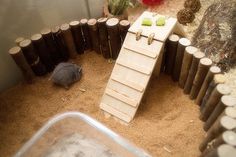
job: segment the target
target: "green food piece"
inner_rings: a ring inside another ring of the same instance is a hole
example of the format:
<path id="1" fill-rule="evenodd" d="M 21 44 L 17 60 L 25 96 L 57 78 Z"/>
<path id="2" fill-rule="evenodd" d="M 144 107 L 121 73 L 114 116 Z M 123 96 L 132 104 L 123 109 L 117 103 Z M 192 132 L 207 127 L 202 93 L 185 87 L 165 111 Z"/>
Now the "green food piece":
<path id="1" fill-rule="evenodd" d="M 164 26 L 165 24 L 165 18 L 163 17 L 159 17 L 156 22 L 156 25 L 159 26 Z"/>
<path id="2" fill-rule="evenodd" d="M 143 26 L 151 26 L 152 24 L 152 20 L 149 18 L 143 18 L 142 23 Z"/>

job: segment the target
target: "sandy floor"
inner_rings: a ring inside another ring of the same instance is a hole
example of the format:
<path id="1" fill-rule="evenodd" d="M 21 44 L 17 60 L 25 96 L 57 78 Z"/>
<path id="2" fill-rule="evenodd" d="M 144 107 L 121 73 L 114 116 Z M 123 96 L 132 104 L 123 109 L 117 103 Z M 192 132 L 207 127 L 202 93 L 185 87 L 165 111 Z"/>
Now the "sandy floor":
<path id="1" fill-rule="evenodd" d="M 8 90 L 0 95 L 0 155 L 6 157 L 11 155 L 16 151 L 50 118 L 56 114 L 68 111 L 79 111 L 87 114 L 100 121 L 116 132 L 127 138 L 139 146 L 150 152 L 153 156 L 164 157 L 172 156 L 179 157 L 194 157 L 199 155 L 198 146 L 203 137 L 202 123 L 198 120 L 198 107 L 193 102 L 189 100 L 188 96 L 183 94 L 181 90 L 176 83 L 172 82 L 169 76 L 163 75 L 159 78 L 151 81 L 151 85 L 148 90 L 147 95 L 140 107 L 134 121 L 128 126 L 123 125 L 111 118 L 105 118 L 99 107 L 99 103 L 114 64 L 110 64 L 104 59 L 93 52 L 89 52 L 84 55 L 79 57 L 75 62 L 82 65 L 84 73 L 81 81 L 75 84 L 68 90 L 53 85 L 48 80 L 49 76 L 36 79 L 34 85 L 26 85 L 22 84 Z M 172 152 L 170 153 L 163 148 L 169 149 Z M 85 89 L 85 92 L 80 91 L 80 88 Z"/>

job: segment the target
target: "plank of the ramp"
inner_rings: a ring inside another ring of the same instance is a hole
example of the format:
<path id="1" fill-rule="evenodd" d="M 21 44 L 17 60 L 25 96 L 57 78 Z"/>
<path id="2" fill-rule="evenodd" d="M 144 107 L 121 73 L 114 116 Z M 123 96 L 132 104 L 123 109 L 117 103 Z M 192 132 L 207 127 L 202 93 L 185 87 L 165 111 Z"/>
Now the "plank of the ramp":
<path id="1" fill-rule="evenodd" d="M 151 43 L 153 44 L 148 45 L 148 41 L 146 37 L 142 37 L 138 40 L 136 40 L 136 38 L 135 34 L 128 32 L 125 39 L 123 46 L 123 48 L 134 52 L 134 53 L 138 53 L 151 58 L 155 58 L 154 59 L 158 57 L 159 53 L 161 50 L 163 46 L 163 43 L 155 40 Z M 122 53 L 123 51 L 119 52 Z"/>
<path id="2" fill-rule="evenodd" d="M 144 89 L 150 77 L 150 75 L 146 75 L 142 73 L 136 71 L 132 69 L 122 66 L 118 64 L 114 64 L 116 65 L 114 66 L 113 71 L 111 75 L 111 78 L 119 77 L 122 80 L 129 80 L 133 82 L 134 84 L 138 84 L 144 87 Z"/>
<path id="3" fill-rule="evenodd" d="M 131 98 L 137 102 L 136 106 L 133 107 L 137 107 L 139 102 L 140 102 L 143 95 L 143 92 L 140 92 L 134 89 L 120 83 L 113 80 L 109 80 L 108 85 L 107 83 L 107 88 L 117 91 L 119 91 L 119 93 L 128 97 Z"/>
<path id="4" fill-rule="evenodd" d="M 137 108 L 127 104 L 115 98 L 110 96 L 105 93 L 103 96 L 102 103 L 106 104 L 119 111 L 131 117 L 133 117 L 135 115 Z"/>
<path id="5" fill-rule="evenodd" d="M 126 63 L 128 67 L 130 64 L 135 68 L 139 68 L 137 69 L 133 69 L 138 71 L 140 70 L 143 73 L 150 75 L 150 74 L 152 70 L 155 65 L 156 61 L 156 59 L 152 58 L 149 57 L 138 53 L 136 53 L 133 51 L 131 51 L 122 47 L 121 52 L 117 61 L 118 64 L 122 63 Z M 158 54 L 158 52 L 155 53 Z"/>
<path id="6" fill-rule="evenodd" d="M 134 107 L 136 107 L 138 104 L 137 100 L 131 98 L 125 95 L 120 93 L 117 91 L 113 90 L 109 88 L 107 88 L 105 92 L 106 94 L 119 100 L 125 103 Z"/>
<path id="7" fill-rule="evenodd" d="M 111 80 L 112 80 L 124 85 L 136 90 L 137 91 L 141 92 L 141 94 L 144 90 L 144 86 L 143 86 L 138 83 L 136 83 L 131 80 L 123 79 L 122 77 L 118 77 L 120 76 L 114 74 L 111 78 Z"/>
<path id="8" fill-rule="evenodd" d="M 135 33 L 139 30 L 141 29 L 143 30 L 142 33 L 143 36 L 148 37 L 151 33 L 155 33 L 154 39 L 160 41 L 165 42 L 166 40 L 173 30 L 177 22 L 177 19 L 175 18 L 170 17 L 166 17 L 165 25 L 163 26 L 156 26 L 156 21 L 159 17 L 163 17 L 163 15 L 160 15 L 156 13 L 152 12 L 145 11 L 132 25 L 129 29 L 129 32 Z M 142 26 L 142 22 L 143 18 L 150 18 L 152 21 L 152 26 Z"/>
<path id="9" fill-rule="evenodd" d="M 101 102 L 100 107 L 101 109 L 109 113 L 122 120 L 129 123 L 132 119 L 131 117 L 117 110 L 106 104 L 102 103 Z"/>

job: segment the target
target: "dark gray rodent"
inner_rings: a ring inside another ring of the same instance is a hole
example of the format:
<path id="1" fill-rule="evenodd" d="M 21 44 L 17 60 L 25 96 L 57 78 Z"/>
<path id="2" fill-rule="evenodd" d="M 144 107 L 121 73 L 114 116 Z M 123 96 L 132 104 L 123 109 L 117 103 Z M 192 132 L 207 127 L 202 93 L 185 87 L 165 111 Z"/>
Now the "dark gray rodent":
<path id="1" fill-rule="evenodd" d="M 77 64 L 69 63 L 61 63 L 57 65 L 53 72 L 51 76 L 52 81 L 56 84 L 60 85 L 68 89 L 71 84 L 79 80 L 81 80 L 80 79 L 82 75 L 82 70 L 81 66 L 75 65 Z"/>

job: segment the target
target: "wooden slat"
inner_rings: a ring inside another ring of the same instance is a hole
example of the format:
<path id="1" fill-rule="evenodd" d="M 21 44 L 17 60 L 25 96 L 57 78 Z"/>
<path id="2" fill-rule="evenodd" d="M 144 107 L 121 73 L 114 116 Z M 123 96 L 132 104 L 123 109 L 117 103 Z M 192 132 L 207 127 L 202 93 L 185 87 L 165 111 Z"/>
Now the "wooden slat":
<path id="1" fill-rule="evenodd" d="M 134 100 L 122 94 L 121 94 L 118 92 L 111 89 L 107 88 L 105 92 L 106 94 L 119 100 L 127 104 L 132 106 L 137 107 L 138 104 L 139 103 Z"/>
<path id="2" fill-rule="evenodd" d="M 144 87 L 140 85 L 129 80 L 124 80 L 119 78 L 119 76 L 115 75 L 113 75 L 111 79 L 115 81 L 125 85 L 138 91 L 143 92 L 144 88 Z"/>
<path id="3" fill-rule="evenodd" d="M 136 64 L 129 62 L 121 60 L 117 60 L 116 63 L 117 64 L 131 69 L 144 74 L 149 75 L 151 74 L 151 71 L 148 69 L 144 67 L 142 67 Z"/>
<path id="4" fill-rule="evenodd" d="M 130 117 L 127 115 L 119 111 L 104 103 L 101 103 L 100 106 L 100 108 L 109 113 L 124 121 L 129 123 L 132 119 L 132 117 Z"/>
<path id="5" fill-rule="evenodd" d="M 157 53 L 149 53 L 151 52 L 147 50 L 140 47 L 136 47 L 138 46 L 130 43 L 128 44 L 129 43 L 124 43 L 123 47 L 128 50 L 132 51 L 132 52 L 144 55 L 148 57 L 150 57 L 154 59 L 157 57 Z"/>

